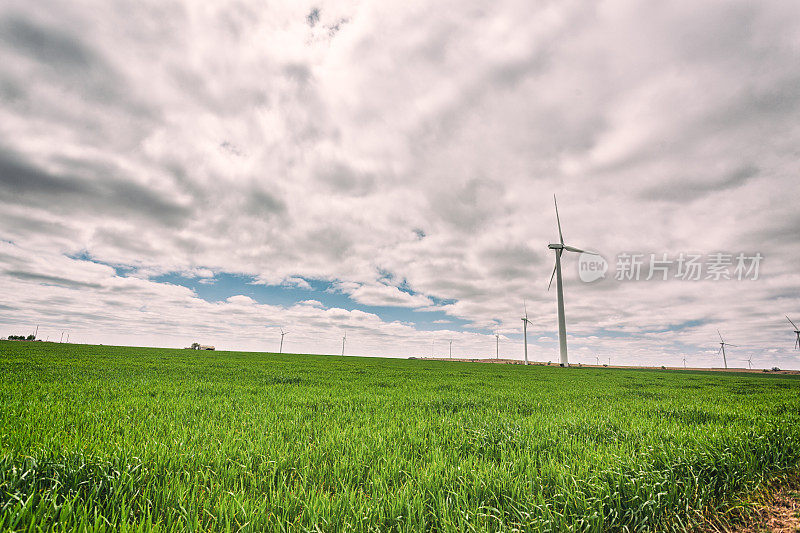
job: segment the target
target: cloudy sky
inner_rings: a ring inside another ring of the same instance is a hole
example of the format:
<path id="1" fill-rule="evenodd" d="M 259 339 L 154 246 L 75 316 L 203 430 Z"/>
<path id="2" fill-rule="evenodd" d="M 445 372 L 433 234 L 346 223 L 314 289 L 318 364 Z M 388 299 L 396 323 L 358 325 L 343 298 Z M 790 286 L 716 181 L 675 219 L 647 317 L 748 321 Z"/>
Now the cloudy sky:
<path id="1" fill-rule="evenodd" d="M 40 337 L 58 341 L 65 330 L 71 341 L 181 347 L 196 341 L 223 349 L 278 350 L 280 326 L 287 330 L 286 351 L 337 354 L 346 330 L 348 354 L 397 356 L 446 355 L 452 338 L 454 356 L 494 356 L 497 332 L 501 357 L 522 358 L 522 301 L 528 303 L 530 358 L 557 361 L 556 292 L 546 290 L 555 259 L 546 245 L 559 239 L 552 199 L 557 194 L 566 244 L 599 251 L 609 264 L 605 277 L 591 283 L 579 280 L 577 253 L 564 255 L 565 295 L 571 361 L 678 365 L 719 366 L 717 328 L 727 337 L 731 366 L 800 368 L 794 334 L 785 313 L 800 325 L 800 3 L 781 1 L 628 2 L 420 1 L 39 1 L 4 0 L 0 13 L 0 335 L 32 333 L 38 323 Z M 702 269 L 700 280 L 682 279 L 676 262 L 647 280 L 652 255 L 672 261 L 694 254 Z M 641 253 L 641 278 L 619 280 L 624 257 Z M 764 257 L 748 272 L 736 271 L 738 255 Z"/>

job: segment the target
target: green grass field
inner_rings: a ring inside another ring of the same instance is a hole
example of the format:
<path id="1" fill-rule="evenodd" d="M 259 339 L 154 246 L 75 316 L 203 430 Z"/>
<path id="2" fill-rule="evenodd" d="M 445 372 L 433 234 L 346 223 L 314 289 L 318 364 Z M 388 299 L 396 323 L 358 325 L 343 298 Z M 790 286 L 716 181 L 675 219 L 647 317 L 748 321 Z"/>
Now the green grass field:
<path id="1" fill-rule="evenodd" d="M 424 531 L 565 531 L 684 529 L 759 487 L 769 476 L 797 469 L 800 458 L 800 380 L 796 376 L 670 371 L 569 368 L 343 357 L 190 351 L 0 341 L 0 530 L 72 530 Z"/>

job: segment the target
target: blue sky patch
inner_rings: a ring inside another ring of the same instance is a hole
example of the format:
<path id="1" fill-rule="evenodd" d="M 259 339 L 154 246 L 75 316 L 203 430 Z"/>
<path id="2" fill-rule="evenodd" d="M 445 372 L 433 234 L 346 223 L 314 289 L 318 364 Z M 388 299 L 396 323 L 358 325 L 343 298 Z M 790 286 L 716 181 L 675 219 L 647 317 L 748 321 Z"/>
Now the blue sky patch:
<path id="1" fill-rule="evenodd" d="M 246 295 L 261 304 L 275 305 L 288 307 L 306 300 L 317 300 L 326 308 L 356 309 L 375 314 L 387 322 L 397 321 L 413 323 L 416 329 L 430 331 L 453 329 L 465 329 L 469 322 L 449 316 L 441 311 L 417 311 L 411 308 L 391 306 L 372 306 L 360 304 L 336 289 L 334 282 L 318 280 L 304 280 L 310 285 L 311 289 L 289 285 L 271 285 L 257 284 L 255 276 L 225 273 L 218 273 L 212 278 L 188 278 L 176 272 L 151 278 L 151 281 L 188 287 L 200 298 L 209 302 L 219 302 L 236 295 Z M 452 301 L 431 298 L 438 305 L 448 303 Z M 400 286 L 400 290 L 413 294 L 407 286 Z"/>

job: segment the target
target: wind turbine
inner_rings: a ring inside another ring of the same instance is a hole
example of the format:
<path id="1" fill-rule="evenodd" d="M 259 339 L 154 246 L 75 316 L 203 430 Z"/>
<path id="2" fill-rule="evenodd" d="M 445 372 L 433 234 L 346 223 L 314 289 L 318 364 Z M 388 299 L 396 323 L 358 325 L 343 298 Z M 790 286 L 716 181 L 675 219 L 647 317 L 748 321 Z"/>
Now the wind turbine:
<path id="1" fill-rule="evenodd" d="M 596 363 L 598 367 L 600 364 L 599 356 L 596 355 L 595 357 L 596 359 Z"/>
<path id="2" fill-rule="evenodd" d="M 688 367 L 687 366 L 687 361 L 686 357 L 683 357 L 683 360 L 684 368 Z"/>
<path id="3" fill-rule="evenodd" d="M 752 355 L 750 355 L 747 360 L 749 367 L 749 369 L 752 369 Z"/>
<path id="4" fill-rule="evenodd" d="M 561 256 L 564 250 L 579 253 L 589 253 L 597 255 L 595 252 L 588 252 L 571 246 L 565 245 L 557 207 L 557 201 L 554 194 L 554 202 L 559 233 L 560 242 L 555 244 L 549 244 L 548 248 L 554 250 L 555 254 L 555 266 L 548 287 L 548 292 L 552 284 L 554 276 L 557 280 L 558 319 L 559 331 L 560 359 L 560 366 L 565 367 L 569 366 L 567 353 L 566 330 L 564 306 L 563 293 L 563 286 L 561 268 Z"/>
<path id="5" fill-rule="evenodd" d="M 528 358 L 528 354 L 527 331 L 527 325 L 532 322 L 528 319 L 526 304 L 524 300 L 525 316 L 520 319 L 523 321 L 524 351 L 524 355 L 525 365 L 529 365 Z"/>
<path id="6" fill-rule="evenodd" d="M 284 336 L 289 333 L 288 332 L 284 332 L 281 327 L 280 329 L 281 333 L 280 347 L 279 352 L 280 353 L 282 354 L 282 348 L 284 340 Z"/>
<path id="7" fill-rule="evenodd" d="M 346 335 L 346 329 L 345 331 L 342 340 L 342 356 L 344 356 L 345 349 Z"/>
<path id="8" fill-rule="evenodd" d="M 795 349 L 800 349 L 800 328 L 792 321 L 791 320 L 787 315 L 785 315 L 786 317 L 795 329 L 795 333 L 797 338 L 795 346 Z"/>
<path id="9" fill-rule="evenodd" d="M 727 368 L 727 363 L 725 350 L 725 346 L 739 347 L 737 345 L 733 345 L 725 342 L 721 335 L 721 334 L 718 329 L 718 334 L 721 340 L 720 345 L 721 347 L 717 354 L 722 353 L 724 362 L 724 366 L 726 370 Z"/>
<path id="10" fill-rule="evenodd" d="M 449 340 L 449 358 L 452 359 L 452 347 L 453 339 Z"/>
<path id="11" fill-rule="evenodd" d="M 496 340 L 496 359 L 499 360 L 499 334 L 495 334 Z"/>

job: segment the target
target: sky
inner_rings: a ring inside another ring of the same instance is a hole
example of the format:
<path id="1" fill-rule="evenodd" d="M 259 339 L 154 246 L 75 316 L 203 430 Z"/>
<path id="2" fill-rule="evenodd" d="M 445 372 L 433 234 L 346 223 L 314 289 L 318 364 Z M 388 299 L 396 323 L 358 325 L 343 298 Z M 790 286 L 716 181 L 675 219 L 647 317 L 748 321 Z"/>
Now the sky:
<path id="1" fill-rule="evenodd" d="M 800 325 L 800 3 L 781 0 L 679 2 L 375 1 L 4 1 L 0 8 L 0 336 L 38 333 L 42 339 L 89 343 L 182 347 L 198 342 L 226 350 L 278 351 L 282 327 L 285 352 L 339 354 L 346 331 L 346 355 L 449 357 L 492 357 L 523 358 L 522 317 L 527 308 L 529 355 L 535 361 L 558 361 L 556 291 L 548 288 L 558 234 L 553 198 L 557 195 L 565 243 L 599 253 L 608 267 L 603 277 L 589 282 L 588 257 L 566 252 L 562 258 L 570 362 L 683 366 L 720 366 L 718 329 L 726 339 L 729 366 L 800 368 L 800 356 L 787 315 Z M 686 277 L 689 257 L 701 269 Z M 629 265 L 642 264 L 639 279 Z"/>

